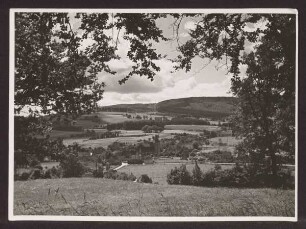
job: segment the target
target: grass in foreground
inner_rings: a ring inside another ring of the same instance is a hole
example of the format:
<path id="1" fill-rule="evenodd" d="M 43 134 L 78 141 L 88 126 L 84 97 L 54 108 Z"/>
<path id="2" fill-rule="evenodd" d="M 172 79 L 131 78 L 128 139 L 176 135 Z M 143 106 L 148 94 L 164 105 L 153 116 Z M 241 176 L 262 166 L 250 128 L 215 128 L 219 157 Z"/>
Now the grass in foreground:
<path id="1" fill-rule="evenodd" d="M 210 188 L 187 186 L 178 186 L 145 184 L 135 183 L 127 181 L 111 180 L 95 178 L 69 178 L 65 179 L 38 180 L 24 181 L 16 181 L 14 184 L 14 215 L 79 215 L 118 216 L 294 216 L 294 190 L 261 189 Z"/>

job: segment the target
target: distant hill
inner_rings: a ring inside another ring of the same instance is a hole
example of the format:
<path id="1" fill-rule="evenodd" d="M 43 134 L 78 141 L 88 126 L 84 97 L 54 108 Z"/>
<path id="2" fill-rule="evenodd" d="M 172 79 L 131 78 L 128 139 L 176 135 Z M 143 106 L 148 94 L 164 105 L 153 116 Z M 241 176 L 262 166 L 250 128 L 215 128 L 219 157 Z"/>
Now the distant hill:
<path id="1" fill-rule="evenodd" d="M 144 104 L 140 103 L 135 103 L 137 104 L 121 104 L 106 106 L 101 107 L 100 110 L 100 111 L 104 111 L 121 112 L 150 112 L 154 111 L 154 106 L 157 104 L 153 103 Z"/>
<path id="2" fill-rule="evenodd" d="M 196 116 L 214 117 L 218 118 L 223 117 L 230 115 L 233 111 L 234 105 L 236 98 L 232 97 L 191 97 L 187 98 L 183 98 L 167 100 L 160 102 L 156 104 L 152 103 L 146 104 L 137 103 L 139 104 L 121 104 L 101 107 L 100 109 L 101 111 L 134 112 L 147 112 L 156 111 L 161 113 L 182 114 L 188 114 Z"/>
<path id="3" fill-rule="evenodd" d="M 191 97 L 189 98 L 184 98 L 167 100 L 157 103 L 156 108 L 158 112 L 164 113 L 187 114 L 198 116 L 213 117 L 224 117 L 230 115 L 233 111 L 236 98 L 232 97 Z"/>

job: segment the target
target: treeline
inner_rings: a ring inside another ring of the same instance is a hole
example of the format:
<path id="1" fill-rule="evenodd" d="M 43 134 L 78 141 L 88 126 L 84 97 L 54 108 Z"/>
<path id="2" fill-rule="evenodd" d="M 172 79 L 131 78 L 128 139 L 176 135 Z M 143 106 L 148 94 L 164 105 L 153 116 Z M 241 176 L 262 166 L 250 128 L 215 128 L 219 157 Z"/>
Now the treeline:
<path id="1" fill-rule="evenodd" d="M 107 125 L 107 129 L 110 130 L 122 129 L 125 130 L 141 130 L 144 126 L 148 125 L 149 126 L 154 126 L 154 125 L 159 127 L 163 129 L 166 124 L 167 123 L 161 122 L 160 122 L 152 120 L 141 120 L 139 121 L 126 121 L 121 123 L 117 123 L 109 124 Z"/>
<path id="2" fill-rule="evenodd" d="M 210 125 L 209 121 L 197 119 L 196 118 L 184 117 L 175 117 L 170 120 L 165 121 L 147 120 L 131 121 L 127 121 L 120 123 L 116 123 L 108 124 L 107 127 L 108 130 L 114 130 L 118 129 L 129 130 L 140 130 L 145 126 L 156 126 L 162 129 L 164 129 L 165 124 L 166 125 Z"/>
<path id="3" fill-rule="evenodd" d="M 270 165 L 246 165 L 242 166 L 237 163 L 233 168 L 222 170 L 221 165 L 216 165 L 215 168 L 210 170 L 206 172 L 202 172 L 200 168 L 196 162 L 194 167 L 191 173 L 187 170 L 186 165 L 182 165 L 178 168 L 176 167 L 170 171 L 167 175 L 167 180 L 168 184 L 173 185 L 188 185 L 208 187 L 225 187 L 248 188 L 257 188 L 268 187 L 275 188 L 294 189 L 294 177 L 288 169 L 279 170 L 275 177 L 271 174 L 267 174 L 266 171 Z"/>
<path id="4" fill-rule="evenodd" d="M 201 110 L 193 110 L 184 108 L 180 108 L 170 107 L 171 108 L 165 107 L 160 107 L 162 108 L 158 108 L 158 112 L 164 113 L 175 114 L 186 114 L 191 115 L 195 117 L 208 117 L 213 119 L 216 120 L 222 119 L 227 117 L 232 113 L 228 112 L 213 111 Z"/>
<path id="5" fill-rule="evenodd" d="M 210 125 L 210 122 L 208 121 L 194 118 L 186 117 L 175 117 L 170 120 L 166 122 L 168 123 L 166 124 L 171 125 L 171 124 L 174 125 Z"/>
<path id="6" fill-rule="evenodd" d="M 83 127 L 81 126 L 76 126 L 60 125 L 53 125 L 52 129 L 54 130 L 63 131 L 74 131 L 76 132 L 83 131 Z"/>

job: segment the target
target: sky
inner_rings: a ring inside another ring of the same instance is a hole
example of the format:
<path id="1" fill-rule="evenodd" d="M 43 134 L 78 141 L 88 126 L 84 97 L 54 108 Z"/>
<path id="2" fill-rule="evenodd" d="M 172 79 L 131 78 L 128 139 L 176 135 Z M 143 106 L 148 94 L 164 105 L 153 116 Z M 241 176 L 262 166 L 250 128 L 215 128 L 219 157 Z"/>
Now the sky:
<path id="1" fill-rule="evenodd" d="M 188 73 L 183 70 L 174 71 L 173 66 L 175 65 L 169 59 L 174 58 L 180 53 L 177 51 L 178 41 L 174 37 L 172 24 L 174 20 L 170 15 L 169 17 L 157 19 L 156 24 L 163 32 L 164 36 L 171 39 L 170 41 L 161 41 L 157 43 L 153 43 L 153 47 L 161 54 L 167 56 L 155 62 L 161 69 L 155 76 L 154 81 L 148 80 L 145 76 L 141 77 L 136 75 L 132 76 L 125 84 L 120 85 L 118 81 L 126 76 L 131 70 L 133 64 L 126 55 L 129 49 L 129 42 L 122 38 L 123 30 L 118 34 L 118 49 L 116 53 L 121 59 L 108 62 L 110 68 L 117 73 L 113 75 L 104 72 L 98 73 L 98 81 L 106 83 L 103 99 L 97 103 L 101 106 L 120 104 L 143 103 L 154 103 L 170 99 L 189 97 L 199 97 L 204 96 L 208 97 L 221 96 L 232 96 L 230 91 L 231 81 L 231 76 L 225 67 L 219 68 L 220 64 L 216 61 L 209 62 L 209 59 L 194 58 L 191 69 Z M 179 32 L 179 43 L 182 44 L 189 39 L 188 31 L 195 29 L 195 23 L 201 18 L 187 18 L 182 19 Z M 254 44 L 245 42 L 245 51 L 248 52 L 254 49 Z M 251 31 L 263 26 L 262 24 L 258 25 L 247 25 L 246 29 Z M 118 31 L 105 31 L 116 40 Z M 246 66 L 240 66 L 241 78 L 245 74 Z M 84 40 L 84 47 L 91 44 L 92 40 Z M 78 27 L 80 22 L 75 21 L 75 27 Z"/>
<path id="2" fill-rule="evenodd" d="M 176 40 L 155 43 L 152 47 L 156 48 L 157 52 L 168 56 L 155 62 L 162 69 L 156 75 L 152 81 L 143 76 L 141 77 L 136 75 L 131 77 L 125 84 L 121 85 L 117 82 L 129 73 L 132 63 L 126 55 L 129 47 L 129 43 L 120 37 L 119 41 L 117 54 L 120 56 L 121 60 L 112 60 L 108 63 L 111 69 L 117 72 L 114 76 L 103 72 L 98 74 L 98 79 L 106 84 L 104 95 L 102 100 L 97 103 L 101 106 L 126 103 L 154 103 L 169 99 L 188 97 L 213 96 L 233 96 L 230 92 L 230 75 L 228 75 L 226 69 L 216 69 L 218 63 L 213 61 L 208 65 L 208 60 L 202 59 L 194 59 L 191 71 L 187 73 L 183 70 L 173 72 L 173 64 L 168 58 L 175 57 L 178 53 L 176 50 L 177 44 Z M 188 31 L 195 27 L 195 23 L 190 17 L 182 21 L 179 33 L 180 41 L 182 43 L 188 39 Z M 174 19 L 168 18 L 164 18 L 156 21 L 158 27 L 163 30 L 165 36 L 169 38 L 173 38 L 173 31 L 171 25 Z"/>

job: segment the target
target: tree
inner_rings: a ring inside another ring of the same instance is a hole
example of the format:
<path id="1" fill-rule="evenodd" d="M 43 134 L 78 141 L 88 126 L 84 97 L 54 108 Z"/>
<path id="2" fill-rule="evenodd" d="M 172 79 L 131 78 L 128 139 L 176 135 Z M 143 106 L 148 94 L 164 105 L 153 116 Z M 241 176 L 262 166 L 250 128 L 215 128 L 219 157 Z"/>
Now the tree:
<path id="1" fill-rule="evenodd" d="M 80 177 L 85 173 L 83 165 L 81 164 L 76 153 L 71 152 L 68 150 L 69 152 L 66 153 L 61 160 L 60 165 L 60 166 L 63 170 L 63 177 Z"/>
<path id="2" fill-rule="evenodd" d="M 193 149 L 197 149 L 198 150 L 200 146 L 198 142 L 196 141 L 195 141 L 192 143 Z"/>
<path id="3" fill-rule="evenodd" d="M 197 186 L 201 185 L 202 179 L 202 172 L 199 166 L 198 165 L 197 161 L 195 161 L 195 166 L 193 170 L 192 171 L 191 181 L 193 185 Z"/>
<path id="4" fill-rule="evenodd" d="M 172 168 L 169 174 L 167 174 L 167 183 L 170 184 L 188 185 L 189 185 L 191 181 L 191 177 L 189 172 L 186 167 L 186 165 L 182 164 L 178 169 L 176 166 L 173 170 Z"/>
<path id="5" fill-rule="evenodd" d="M 146 133 L 148 132 L 149 125 L 148 127 L 148 125 L 144 125 L 146 126 L 143 126 L 141 130 Z"/>
<path id="6" fill-rule="evenodd" d="M 178 64 L 177 69 L 182 68 L 189 72 L 192 61 L 195 57 L 206 58 L 219 61 L 218 67 L 226 67 L 232 76 L 232 83 L 231 90 L 238 99 L 238 110 L 233 119 L 235 126 L 235 133 L 244 137 L 242 152 L 247 153 L 255 163 L 262 163 L 265 156 L 271 156 L 271 171 L 275 176 L 278 170 L 277 165 L 276 154 L 284 151 L 294 156 L 295 140 L 295 34 L 295 15 L 273 14 L 208 14 L 201 17 L 194 30 L 190 32 L 191 39 L 178 48 L 182 54 L 175 60 Z M 248 53 L 244 51 L 246 43 L 254 45 L 254 49 Z M 247 66 L 246 75 L 241 74 L 241 66 Z M 260 23 L 265 24 L 264 28 L 257 27 Z M 253 26 L 253 30 L 249 30 Z"/>
<path id="7" fill-rule="evenodd" d="M 150 80 L 161 69 L 154 64 L 154 60 L 161 58 L 151 46 L 153 41 L 165 40 L 160 29 L 156 28 L 155 19 L 164 15 L 156 14 L 121 14 L 93 13 L 89 14 L 79 13 L 72 16 L 67 13 L 15 13 L 15 43 L 16 47 L 15 78 L 15 113 L 17 114 L 26 106 L 31 106 L 28 113 L 45 114 L 52 112 L 60 114 L 71 114 L 75 115 L 93 111 L 96 107 L 96 102 L 102 98 L 104 83 L 99 82 L 96 76 L 98 72 L 115 73 L 109 66 L 110 60 L 119 58 L 116 54 L 119 32 L 125 40 L 130 41 L 130 48 L 128 56 L 134 64 L 131 71 L 119 83 L 123 83 L 133 75 L 147 76 Z M 114 42 L 114 35 L 106 35 L 108 31 L 114 29 L 118 31 L 117 40 Z M 81 44 L 87 39 L 91 39 L 92 44 L 85 46 Z M 71 22 L 77 22 L 81 25 L 74 29 Z"/>

